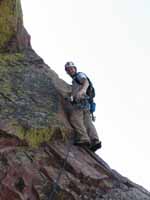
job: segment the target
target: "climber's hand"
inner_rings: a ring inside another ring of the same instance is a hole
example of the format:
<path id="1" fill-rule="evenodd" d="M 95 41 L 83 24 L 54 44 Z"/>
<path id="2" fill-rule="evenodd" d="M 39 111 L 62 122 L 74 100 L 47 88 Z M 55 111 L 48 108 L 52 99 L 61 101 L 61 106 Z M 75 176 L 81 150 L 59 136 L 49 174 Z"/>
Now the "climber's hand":
<path id="1" fill-rule="evenodd" d="M 86 93 L 87 92 L 83 89 L 79 91 L 76 95 L 76 99 L 78 100 L 83 99 Z"/>
<path id="2" fill-rule="evenodd" d="M 65 100 L 71 102 L 73 102 L 74 98 L 73 100 L 73 96 L 72 96 L 65 97 Z"/>

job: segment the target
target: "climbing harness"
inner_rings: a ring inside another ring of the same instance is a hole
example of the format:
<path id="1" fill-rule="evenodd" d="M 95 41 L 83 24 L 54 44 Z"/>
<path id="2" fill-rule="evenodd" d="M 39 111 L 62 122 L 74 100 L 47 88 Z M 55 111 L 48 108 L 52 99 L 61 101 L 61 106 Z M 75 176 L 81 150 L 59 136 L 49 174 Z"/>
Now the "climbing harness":
<path id="1" fill-rule="evenodd" d="M 67 148 L 67 152 L 64 159 L 63 164 L 60 170 L 56 179 L 53 183 L 51 191 L 49 195 L 48 200 L 54 200 L 54 198 L 59 189 L 59 184 L 58 186 L 62 173 L 64 172 L 65 168 L 69 155 L 71 148 L 73 144 L 72 141 L 70 142 L 68 142 Z M 49 147 L 48 143 L 47 146 Z"/>
<path id="2" fill-rule="evenodd" d="M 74 96 L 65 97 L 65 100 L 72 104 L 73 105 L 77 106 L 76 107 L 76 108 L 83 109 L 88 109 L 90 111 L 90 115 L 93 122 L 94 121 L 95 123 L 96 117 L 94 115 L 96 105 L 95 102 L 93 102 L 89 104 L 89 98 L 86 94 L 84 98 L 85 99 L 77 100 L 72 97 Z"/>

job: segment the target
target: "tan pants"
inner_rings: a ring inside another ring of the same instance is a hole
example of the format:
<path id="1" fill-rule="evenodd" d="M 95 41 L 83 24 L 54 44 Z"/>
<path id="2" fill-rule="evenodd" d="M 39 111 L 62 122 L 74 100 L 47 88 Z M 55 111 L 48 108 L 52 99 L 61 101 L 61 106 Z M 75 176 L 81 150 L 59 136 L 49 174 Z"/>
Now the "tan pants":
<path id="1" fill-rule="evenodd" d="M 87 141 L 92 142 L 94 140 L 99 140 L 98 137 L 98 135 L 94 125 L 93 124 L 91 119 L 89 110 L 86 110 L 76 109 L 72 111 L 70 117 L 70 122 L 75 131 L 77 141 L 78 140 L 89 140 Z"/>

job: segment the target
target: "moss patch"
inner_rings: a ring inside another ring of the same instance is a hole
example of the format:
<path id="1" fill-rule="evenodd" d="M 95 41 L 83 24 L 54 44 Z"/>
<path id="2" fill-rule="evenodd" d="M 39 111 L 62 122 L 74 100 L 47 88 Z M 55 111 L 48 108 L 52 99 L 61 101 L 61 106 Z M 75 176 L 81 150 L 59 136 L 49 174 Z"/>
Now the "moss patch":
<path id="1" fill-rule="evenodd" d="M 0 69 L 3 68 L 4 65 L 7 65 L 7 67 L 10 62 L 11 64 L 15 62 L 22 61 L 24 58 L 24 54 L 19 53 L 15 53 L 13 54 L 0 54 Z"/>
<path id="2" fill-rule="evenodd" d="M 68 129 L 61 127 L 55 127 L 39 128 L 38 129 L 36 128 L 24 129 L 26 128 L 20 127 L 18 125 L 15 135 L 22 140 L 25 140 L 28 144 L 29 146 L 36 147 L 40 145 L 41 143 L 50 141 L 52 137 L 56 134 L 60 134 L 60 136 L 64 141 L 67 137 Z"/>
<path id="3" fill-rule="evenodd" d="M 13 36 L 17 33 L 17 28 L 18 20 L 21 20 L 22 22 L 22 13 L 21 9 L 20 0 L 2 0 L 0 4 L 0 48 L 4 48 L 3 47 L 11 38 Z"/>

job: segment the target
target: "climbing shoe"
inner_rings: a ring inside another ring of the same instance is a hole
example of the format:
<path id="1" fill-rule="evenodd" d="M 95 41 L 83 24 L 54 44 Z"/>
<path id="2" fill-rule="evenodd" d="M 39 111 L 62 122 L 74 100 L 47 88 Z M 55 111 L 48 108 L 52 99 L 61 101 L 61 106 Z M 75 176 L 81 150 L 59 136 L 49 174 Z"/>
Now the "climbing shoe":
<path id="1" fill-rule="evenodd" d="M 92 142 L 90 148 L 90 150 L 94 152 L 102 147 L 101 142 L 97 140 L 96 140 Z"/>
<path id="2" fill-rule="evenodd" d="M 74 145 L 84 146 L 89 147 L 90 145 L 90 144 L 89 140 L 85 140 L 87 139 L 83 140 L 75 140 Z"/>

